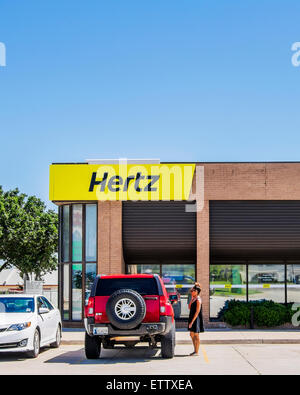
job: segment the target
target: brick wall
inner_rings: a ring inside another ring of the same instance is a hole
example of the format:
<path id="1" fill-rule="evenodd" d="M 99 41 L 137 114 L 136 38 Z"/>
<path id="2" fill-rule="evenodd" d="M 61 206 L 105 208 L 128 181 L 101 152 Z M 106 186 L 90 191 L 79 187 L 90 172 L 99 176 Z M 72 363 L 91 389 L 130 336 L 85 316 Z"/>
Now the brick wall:
<path id="1" fill-rule="evenodd" d="M 124 266 L 122 246 L 122 202 L 106 201 L 98 201 L 98 274 L 111 274 L 124 272 Z"/>
<path id="2" fill-rule="evenodd" d="M 207 324 L 209 317 L 209 200 L 300 200 L 300 163 L 222 163 L 215 164 L 200 164 L 196 166 L 204 166 L 204 207 L 202 211 L 197 213 L 197 278 L 202 287 L 202 295 L 204 319 Z M 195 188 L 195 178 L 193 181 L 193 191 Z"/>

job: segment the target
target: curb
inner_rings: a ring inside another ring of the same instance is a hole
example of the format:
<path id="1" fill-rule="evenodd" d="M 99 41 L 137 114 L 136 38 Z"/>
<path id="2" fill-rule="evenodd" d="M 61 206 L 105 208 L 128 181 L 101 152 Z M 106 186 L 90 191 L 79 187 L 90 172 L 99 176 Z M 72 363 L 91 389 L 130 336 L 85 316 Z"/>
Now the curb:
<path id="1" fill-rule="evenodd" d="M 201 345 L 232 345 L 241 344 L 239 345 L 248 344 L 300 344 L 300 339 L 245 339 L 234 339 L 230 340 L 201 340 Z M 79 340 L 62 340 L 60 345 L 79 345 L 83 346 L 85 341 Z M 178 345 L 192 345 L 191 340 L 180 340 L 175 343 Z"/>
<path id="2" fill-rule="evenodd" d="M 300 339 L 246 339 L 233 339 L 231 340 L 200 340 L 200 344 L 209 345 L 221 345 L 250 344 L 300 344 Z M 186 345 L 191 344 L 191 341 L 183 340 L 178 342 L 175 344 L 182 345 Z"/>

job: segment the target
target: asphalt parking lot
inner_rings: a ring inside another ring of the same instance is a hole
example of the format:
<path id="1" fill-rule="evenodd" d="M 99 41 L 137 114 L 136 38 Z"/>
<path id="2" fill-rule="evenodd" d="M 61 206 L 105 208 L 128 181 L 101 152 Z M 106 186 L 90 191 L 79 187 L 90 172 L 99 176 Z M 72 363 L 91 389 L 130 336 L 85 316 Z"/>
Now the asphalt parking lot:
<path id="1" fill-rule="evenodd" d="M 0 354 L 0 375 L 31 374 L 54 375 L 83 375 L 87 374 L 94 375 L 109 375 L 113 374 L 124 375 L 130 374 L 139 375 L 159 375 L 163 374 L 170 375 L 178 374 L 183 375 L 216 375 L 261 375 L 268 374 L 275 375 L 300 374 L 300 345 L 296 344 L 284 345 L 252 345 L 201 345 L 200 355 L 196 357 L 187 356 L 192 351 L 192 347 L 187 345 L 177 345 L 174 359 L 169 360 L 161 358 L 159 349 L 153 350 L 137 347 L 131 350 L 125 349 L 103 350 L 101 359 L 95 360 L 86 360 L 82 346 L 74 345 L 64 345 L 57 349 L 46 348 L 42 350 L 40 356 L 36 359 L 27 359 L 21 354 Z"/>

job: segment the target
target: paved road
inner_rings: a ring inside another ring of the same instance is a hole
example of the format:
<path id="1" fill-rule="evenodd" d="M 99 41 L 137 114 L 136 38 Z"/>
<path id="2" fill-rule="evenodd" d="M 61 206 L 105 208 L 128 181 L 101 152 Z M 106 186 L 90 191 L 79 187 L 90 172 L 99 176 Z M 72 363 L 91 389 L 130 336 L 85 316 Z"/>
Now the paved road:
<path id="1" fill-rule="evenodd" d="M 186 345 L 177 345 L 175 358 L 171 360 L 165 360 L 160 357 L 160 350 L 139 349 L 129 350 L 122 349 L 116 350 L 103 350 L 102 358 L 98 360 L 86 360 L 83 347 L 74 345 L 62 346 L 58 349 L 43 349 L 38 359 L 26 359 L 20 354 L 0 354 L 0 374 L 10 375 L 19 374 L 70 374 L 74 375 L 95 374 L 99 375 L 116 374 L 122 375 L 131 374 L 137 375 L 142 374 L 156 375 L 161 374 L 181 374 L 185 375 L 218 374 L 243 374 L 247 375 L 270 374 L 276 375 L 293 374 L 300 374 L 300 345 L 202 345 L 199 357 L 190 357 L 186 355 L 191 351 L 191 347 Z"/>

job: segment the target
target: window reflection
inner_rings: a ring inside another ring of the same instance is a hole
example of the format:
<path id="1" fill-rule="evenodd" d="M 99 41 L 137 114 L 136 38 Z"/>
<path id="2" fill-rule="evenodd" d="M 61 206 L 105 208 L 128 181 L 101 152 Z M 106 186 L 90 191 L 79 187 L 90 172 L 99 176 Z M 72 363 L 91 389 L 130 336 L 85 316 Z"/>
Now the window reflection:
<path id="1" fill-rule="evenodd" d="M 273 301 L 277 303 L 300 303 L 300 263 L 287 263 L 287 264 L 276 262 L 263 263 L 257 262 L 249 263 L 248 265 L 214 264 L 210 266 L 210 314 L 211 318 L 216 318 L 221 308 L 223 307 L 226 300 L 234 299 L 251 301 L 264 299 Z M 248 270 L 248 285 L 247 282 L 247 268 Z M 242 286 L 237 286 L 239 282 Z"/>
<path id="2" fill-rule="evenodd" d="M 81 262 L 82 260 L 82 205 L 73 205 L 73 216 L 72 243 L 72 258 L 73 262 Z"/>
<path id="3" fill-rule="evenodd" d="M 136 265 L 127 265 L 127 274 L 139 274 L 143 273 L 148 274 L 156 274 L 161 275 L 163 281 L 166 287 L 169 297 L 172 302 L 175 318 L 185 318 L 189 316 L 188 303 L 189 290 L 195 282 L 195 264 L 138 264 Z"/>
<path id="4" fill-rule="evenodd" d="M 70 300 L 69 289 L 70 283 L 69 279 L 70 271 L 70 265 L 66 264 L 64 265 L 63 266 L 63 307 L 62 305 L 63 313 L 63 319 L 65 320 L 69 320 L 70 316 L 69 310 L 70 308 Z"/>
<path id="5" fill-rule="evenodd" d="M 70 206 L 67 206 L 67 205 L 62 207 L 62 239 L 63 243 L 62 248 L 62 258 L 63 262 L 68 262 L 69 260 L 69 250 L 70 230 Z"/>
<path id="6" fill-rule="evenodd" d="M 91 289 L 97 274 L 96 264 L 86 264 L 85 277 L 85 305 L 87 305 L 89 296 L 90 296 Z"/>
<path id="7" fill-rule="evenodd" d="M 300 264 L 289 264 L 291 265 L 287 265 L 287 301 L 293 303 L 300 303 Z"/>
<path id="8" fill-rule="evenodd" d="M 226 300 L 236 299 L 237 300 L 242 300 L 246 301 L 246 291 L 247 293 L 246 284 L 246 265 L 232 265 L 229 264 L 225 265 L 210 265 L 210 315 L 213 319 L 217 317 L 219 312 L 224 306 Z"/>
<path id="9" fill-rule="evenodd" d="M 256 300 L 265 299 L 280 303 L 285 303 L 285 274 L 284 265 L 272 264 L 259 264 L 255 265 L 249 265 L 248 269 L 249 285 L 249 300 Z"/>
<path id="10" fill-rule="evenodd" d="M 150 264 L 146 265 L 142 264 L 137 264 L 139 265 L 128 265 L 127 268 L 127 273 L 130 274 L 156 274 L 160 275 L 160 265 L 155 265 Z"/>
<path id="11" fill-rule="evenodd" d="M 175 297 L 178 299 L 177 303 L 173 304 L 174 313 L 176 318 L 187 318 L 189 314 L 188 304 L 190 295 L 189 291 L 195 283 L 195 265 L 191 264 L 178 264 L 174 265 L 162 265 L 162 278 L 166 287 L 169 297 Z"/>
<path id="12" fill-rule="evenodd" d="M 61 223 L 60 230 L 60 251 L 61 277 L 63 281 L 60 291 L 60 301 L 63 320 L 82 320 L 82 306 L 87 301 L 91 291 L 92 285 L 97 273 L 97 204 L 90 204 L 81 204 L 65 205 L 60 208 L 60 219 Z M 83 273 L 85 280 L 83 284 Z"/>
<path id="13" fill-rule="evenodd" d="M 85 258 L 87 262 L 95 262 L 96 260 L 96 252 L 97 224 L 97 206 L 94 204 L 87 204 L 86 207 L 86 225 L 85 234 L 86 242 L 85 240 L 86 248 L 86 252 L 85 250 L 86 257 L 87 258 Z"/>
<path id="14" fill-rule="evenodd" d="M 72 267 L 72 319 L 76 321 L 77 320 L 81 320 L 82 318 L 82 264 L 73 264 Z"/>

